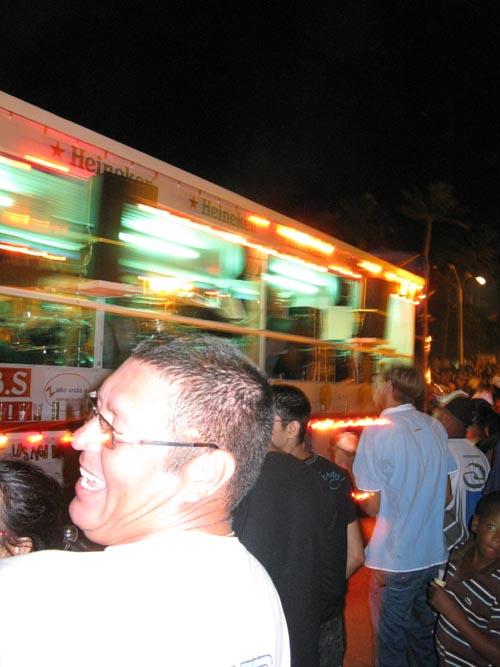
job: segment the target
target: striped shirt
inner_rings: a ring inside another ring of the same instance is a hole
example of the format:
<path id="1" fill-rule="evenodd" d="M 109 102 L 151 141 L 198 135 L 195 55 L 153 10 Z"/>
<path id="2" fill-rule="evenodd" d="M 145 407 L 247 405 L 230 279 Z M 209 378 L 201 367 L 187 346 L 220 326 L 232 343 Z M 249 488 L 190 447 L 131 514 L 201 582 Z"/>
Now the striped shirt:
<path id="1" fill-rule="evenodd" d="M 473 547 L 472 543 L 462 543 L 453 550 L 449 560 L 445 579 L 447 590 L 466 615 L 468 620 L 478 628 L 496 638 L 500 643 L 500 559 L 496 561 L 486 569 L 462 576 L 460 574 L 461 563 L 467 551 Z M 477 654 L 445 616 L 439 615 L 436 631 L 436 644 L 441 666 L 460 667 L 496 667 Z"/>

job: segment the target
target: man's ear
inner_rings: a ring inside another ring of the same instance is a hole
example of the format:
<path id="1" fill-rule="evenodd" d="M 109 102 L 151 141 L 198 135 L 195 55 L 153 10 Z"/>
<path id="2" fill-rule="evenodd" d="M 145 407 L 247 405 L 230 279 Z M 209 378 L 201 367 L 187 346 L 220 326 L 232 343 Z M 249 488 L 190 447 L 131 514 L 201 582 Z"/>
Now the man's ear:
<path id="1" fill-rule="evenodd" d="M 300 429 L 300 422 L 296 420 L 292 420 L 287 426 L 287 435 L 291 438 L 296 438 Z"/>
<path id="2" fill-rule="evenodd" d="M 474 514 L 472 519 L 471 522 L 471 533 L 476 533 L 477 531 L 478 526 L 479 522 L 479 516 L 476 514 Z"/>
<path id="3" fill-rule="evenodd" d="M 9 549 L 13 556 L 24 555 L 33 551 L 33 544 L 32 539 L 28 537 L 23 537 L 25 538 L 20 538 L 15 546 L 10 546 Z"/>
<path id="4" fill-rule="evenodd" d="M 213 495 L 229 481 L 233 475 L 236 467 L 235 459 L 232 453 L 226 450 L 219 449 L 205 453 L 195 458 L 186 465 L 181 474 L 184 484 L 183 498 L 188 502 L 196 502 L 202 499 Z"/>

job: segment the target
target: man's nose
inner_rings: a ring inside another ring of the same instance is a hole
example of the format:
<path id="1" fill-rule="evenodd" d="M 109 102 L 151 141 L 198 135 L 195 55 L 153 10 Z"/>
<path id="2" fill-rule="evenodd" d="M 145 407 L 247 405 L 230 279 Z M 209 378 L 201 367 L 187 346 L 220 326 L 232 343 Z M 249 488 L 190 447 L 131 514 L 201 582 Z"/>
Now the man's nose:
<path id="1" fill-rule="evenodd" d="M 102 435 L 99 425 L 99 421 L 96 417 L 84 423 L 79 429 L 77 429 L 73 435 L 72 444 L 73 449 L 81 451 L 101 451 Z"/>

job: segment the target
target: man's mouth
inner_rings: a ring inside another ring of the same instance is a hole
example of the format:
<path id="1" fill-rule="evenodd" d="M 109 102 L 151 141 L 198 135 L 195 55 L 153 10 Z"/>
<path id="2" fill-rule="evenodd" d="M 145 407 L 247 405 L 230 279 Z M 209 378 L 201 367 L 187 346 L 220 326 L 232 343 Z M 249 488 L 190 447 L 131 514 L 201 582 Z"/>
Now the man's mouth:
<path id="1" fill-rule="evenodd" d="M 106 488 L 106 484 L 104 480 L 94 475 L 80 466 L 81 482 L 81 486 L 88 490 L 95 491 L 102 490 Z"/>

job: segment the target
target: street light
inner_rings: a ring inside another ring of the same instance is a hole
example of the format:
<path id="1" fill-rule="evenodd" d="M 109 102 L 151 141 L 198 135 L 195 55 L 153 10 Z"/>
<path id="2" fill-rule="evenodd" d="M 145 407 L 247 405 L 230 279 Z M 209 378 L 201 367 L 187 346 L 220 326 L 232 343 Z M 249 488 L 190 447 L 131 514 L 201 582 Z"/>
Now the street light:
<path id="1" fill-rule="evenodd" d="M 457 283 L 458 305 L 458 349 L 459 365 L 464 366 L 464 351 L 463 328 L 463 286 L 457 273 L 456 268 L 453 264 L 447 264 L 453 273 Z M 481 276 L 473 276 L 469 273 L 467 273 L 464 278 L 474 278 L 480 285 L 484 285 L 486 282 L 485 278 Z"/>

